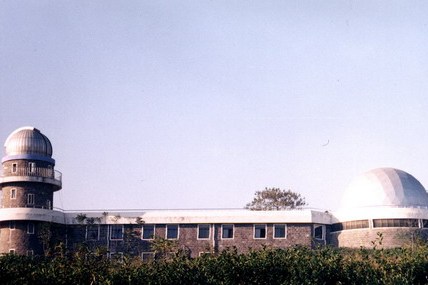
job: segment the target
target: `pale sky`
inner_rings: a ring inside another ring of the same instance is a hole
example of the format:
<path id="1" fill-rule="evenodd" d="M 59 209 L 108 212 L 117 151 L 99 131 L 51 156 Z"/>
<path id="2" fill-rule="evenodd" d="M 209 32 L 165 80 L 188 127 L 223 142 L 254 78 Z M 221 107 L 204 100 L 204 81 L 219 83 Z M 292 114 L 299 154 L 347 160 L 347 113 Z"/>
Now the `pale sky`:
<path id="1" fill-rule="evenodd" d="M 69 210 L 94 209 L 239 208 L 251 200 L 255 191 L 268 187 L 291 189 L 302 194 L 311 207 L 334 210 L 338 208 L 343 191 L 356 175 L 377 167 L 395 167 L 411 173 L 428 188 L 428 1 L 159 1 L 22 1 L 2 0 L 0 5 L 0 140 L 2 144 L 14 129 L 29 125 L 39 128 L 52 141 L 57 170 L 63 172 L 63 189 L 55 195 L 54 206 Z"/>

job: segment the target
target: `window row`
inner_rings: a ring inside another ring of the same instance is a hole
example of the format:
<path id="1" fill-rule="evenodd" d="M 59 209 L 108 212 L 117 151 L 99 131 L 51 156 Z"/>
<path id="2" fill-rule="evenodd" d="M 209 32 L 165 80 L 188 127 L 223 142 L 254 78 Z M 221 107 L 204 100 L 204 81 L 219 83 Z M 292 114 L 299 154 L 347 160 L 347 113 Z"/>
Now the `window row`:
<path id="1" fill-rule="evenodd" d="M 197 229 L 197 234 L 196 238 L 199 240 L 210 239 L 212 234 L 213 229 L 211 224 L 198 224 Z M 253 224 L 253 239 L 267 239 L 267 224 Z M 287 224 L 274 224 L 272 236 L 275 239 L 287 239 Z M 124 225 L 110 225 L 110 240 L 119 240 L 123 239 L 124 231 Z M 165 239 L 178 239 L 180 228 L 178 224 L 166 224 Z M 154 238 L 155 234 L 155 224 L 147 224 L 142 226 L 141 239 L 146 240 L 150 240 Z M 233 239 L 235 232 L 235 224 L 223 224 L 221 227 L 221 239 Z M 100 230 L 99 225 L 87 225 L 86 230 L 86 240 L 98 240 L 100 235 Z"/>
<path id="2" fill-rule="evenodd" d="M 418 219 L 373 219 L 373 228 L 388 227 L 419 227 Z M 332 225 L 331 231 L 334 232 L 345 230 L 358 229 L 369 228 L 369 220 L 354 220 L 356 221 L 351 221 L 340 223 L 336 223 Z M 422 224 L 423 228 L 428 227 L 428 220 L 422 220 Z"/>

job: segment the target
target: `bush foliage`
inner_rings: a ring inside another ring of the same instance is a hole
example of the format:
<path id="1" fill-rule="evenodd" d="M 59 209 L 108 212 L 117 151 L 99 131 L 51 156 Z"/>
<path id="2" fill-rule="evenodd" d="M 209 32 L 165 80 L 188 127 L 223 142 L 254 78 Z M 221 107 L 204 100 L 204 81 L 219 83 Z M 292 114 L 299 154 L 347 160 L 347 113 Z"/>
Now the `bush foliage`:
<path id="1" fill-rule="evenodd" d="M 428 284 L 428 247 L 421 247 L 415 248 L 383 249 L 340 249 L 325 247 L 314 250 L 302 247 L 296 247 L 284 249 L 266 249 L 239 254 L 233 248 L 222 252 L 215 256 L 202 256 L 198 258 L 189 258 L 187 254 L 177 253 L 171 258 L 144 263 L 138 258 L 126 256 L 120 259 L 108 259 L 102 250 L 95 253 L 82 249 L 72 254 L 57 253 L 47 257 L 31 257 L 12 255 L 0 256 L 0 276 L 1 284 Z"/>

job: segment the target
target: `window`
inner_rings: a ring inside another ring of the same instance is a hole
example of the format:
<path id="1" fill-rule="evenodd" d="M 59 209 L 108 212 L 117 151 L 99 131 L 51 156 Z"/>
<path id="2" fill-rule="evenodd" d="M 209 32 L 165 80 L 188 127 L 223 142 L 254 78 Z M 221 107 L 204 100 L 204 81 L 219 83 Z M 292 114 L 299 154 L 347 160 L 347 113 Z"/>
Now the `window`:
<path id="1" fill-rule="evenodd" d="M 12 188 L 10 194 L 10 199 L 16 199 L 16 189 L 14 188 Z"/>
<path id="2" fill-rule="evenodd" d="M 255 226 L 254 224 L 254 238 L 257 239 L 265 239 L 266 237 L 266 225 L 260 225 L 256 224 Z"/>
<path id="3" fill-rule="evenodd" d="M 283 238 L 283 239 L 287 237 L 287 228 L 285 224 L 275 224 L 274 227 L 274 237 L 275 239 L 279 239 Z"/>
<path id="4" fill-rule="evenodd" d="M 27 226 L 27 234 L 34 234 L 35 230 L 35 226 L 34 223 L 28 223 Z"/>
<path id="5" fill-rule="evenodd" d="M 324 240 L 325 238 L 325 226 L 323 225 L 314 225 L 314 238 L 320 240 Z"/>
<path id="6" fill-rule="evenodd" d="M 52 209 L 52 204 L 50 200 L 47 200 L 46 205 L 48 210 L 49 208 L 49 210 Z"/>
<path id="7" fill-rule="evenodd" d="M 224 224 L 226 225 L 222 225 L 222 239 L 233 239 L 234 235 L 234 225 L 228 224 Z"/>
<path id="8" fill-rule="evenodd" d="M 376 227 L 418 227 L 418 220 L 416 219 L 374 219 L 373 222 L 373 226 Z"/>
<path id="9" fill-rule="evenodd" d="M 31 256 L 29 257 L 34 256 L 34 251 L 32 250 L 27 250 L 27 256 Z"/>
<path id="10" fill-rule="evenodd" d="M 16 173 L 17 171 L 17 163 L 13 163 L 12 166 L 12 173 Z"/>
<path id="11" fill-rule="evenodd" d="M 153 225 L 143 225 L 142 230 L 142 239 L 149 240 L 154 238 L 155 230 L 155 226 Z"/>
<path id="12" fill-rule="evenodd" d="M 123 239 L 123 225 L 111 225 L 111 234 L 110 239 L 113 240 L 119 240 Z"/>
<path id="13" fill-rule="evenodd" d="M 34 162 L 29 162 L 28 165 L 29 173 L 34 173 L 36 169 L 36 163 Z"/>
<path id="14" fill-rule="evenodd" d="M 16 225 L 15 221 L 10 221 L 9 224 L 9 229 L 11 230 L 15 230 L 16 229 Z"/>
<path id="15" fill-rule="evenodd" d="M 114 260 L 120 263 L 124 262 L 123 261 L 123 252 L 114 252 L 110 253 L 110 259 Z"/>
<path id="16" fill-rule="evenodd" d="M 34 194 L 28 194 L 27 197 L 27 205 L 34 205 Z"/>
<path id="17" fill-rule="evenodd" d="M 209 239 L 210 237 L 210 225 L 208 224 L 199 224 L 198 227 L 198 234 L 197 238 L 200 239 Z"/>
<path id="18" fill-rule="evenodd" d="M 9 249 L 9 254 L 15 254 L 15 249 Z"/>
<path id="19" fill-rule="evenodd" d="M 152 252 L 142 252 L 141 257 L 144 262 L 146 262 L 153 261 L 154 259 L 154 253 Z"/>
<path id="20" fill-rule="evenodd" d="M 341 223 L 337 223 L 333 224 L 332 225 L 331 231 L 334 232 L 345 230 L 358 229 L 367 228 L 369 227 L 369 223 L 368 220 L 353 220 L 355 221 L 350 221 Z"/>
<path id="21" fill-rule="evenodd" d="M 99 225 L 87 225 L 86 232 L 86 239 L 89 240 L 99 240 Z"/>
<path id="22" fill-rule="evenodd" d="M 179 226 L 175 224 L 168 224 L 166 227 L 166 238 L 169 239 L 178 239 Z"/>

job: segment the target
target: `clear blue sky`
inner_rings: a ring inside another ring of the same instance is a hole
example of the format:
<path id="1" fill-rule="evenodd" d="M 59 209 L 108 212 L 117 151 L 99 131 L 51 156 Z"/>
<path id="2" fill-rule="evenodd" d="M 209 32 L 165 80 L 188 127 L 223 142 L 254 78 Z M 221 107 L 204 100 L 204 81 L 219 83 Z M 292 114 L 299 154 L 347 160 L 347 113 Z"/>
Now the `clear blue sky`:
<path id="1" fill-rule="evenodd" d="M 15 128 L 28 125 L 38 127 L 53 143 L 56 168 L 63 173 L 63 189 L 55 198 L 55 206 L 67 209 L 180 208 L 212 208 L 241 207 L 251 200 L 255 191 L 268 187 L 289 188 L 304 195 L 311 207 L 335 210 L 338 206 L 343 191 L 356 175 L 376 167 L 396 167 L 412 174 L 428 188 L 428 1 L 75 1 L 6 1 L 0 1 L 0 138 L 2 143 Z"/>

